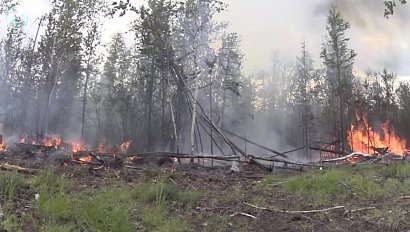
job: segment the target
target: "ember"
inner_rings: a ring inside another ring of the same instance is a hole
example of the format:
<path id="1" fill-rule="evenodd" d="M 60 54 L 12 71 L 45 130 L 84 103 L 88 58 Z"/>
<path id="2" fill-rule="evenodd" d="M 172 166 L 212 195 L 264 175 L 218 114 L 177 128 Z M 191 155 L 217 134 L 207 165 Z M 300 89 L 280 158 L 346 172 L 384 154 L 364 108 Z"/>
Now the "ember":
<path id="1" fill-rule="evenodd" d="M 92 156 L 88 155 L 86 155 L 84 156 L 80 158 L 79 157 L 79 161 L 86 163 L 87 163 L 91 162 L 92 158 Z"/>

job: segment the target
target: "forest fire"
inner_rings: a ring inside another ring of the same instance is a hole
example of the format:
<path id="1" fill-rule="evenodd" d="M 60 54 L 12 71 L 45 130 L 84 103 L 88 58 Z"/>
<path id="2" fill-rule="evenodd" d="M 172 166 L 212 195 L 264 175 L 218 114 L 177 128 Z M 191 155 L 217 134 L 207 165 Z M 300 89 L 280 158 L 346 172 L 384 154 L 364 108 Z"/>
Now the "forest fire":
<path id="1" fill-rule="evenodd" d="M 86 163 L 87 163 L 91 162 L 92 158 L 92 156 L 88 155 L 86 155 L 81 157 L 80 156 L 79 161 Z"/>
<path id="2" fill-rule="evenodd" d="M 370 154 L 372 150 L 373 151 L 379 152 L 380 149 L 388 151 L 398 156 L 405 156 L 407 153 L 407 144 L 405 140 L 396 135 L 395 131 L 389 124 L 389 122 L 382 123 L 380 127 L 381 127 L 381 133 L 377 132 L 374 128 L 370 126 L 366 117 L 362 117 L 363 120 L 359 120 L 360 124 L 357 126 L 351 125 L 351 130 L 348 135 L 348 142 L 352 150 Z M 362 118 L 357 116 L 358 120 Z"/>
<path id="3" fill-rule="evenodd" d="M 6 145 L 4 144 L 2 135 L 0 135 L 0 152 L 4 152 L 6 148 Z"/>
<path id="4" fill-rule="evenodd" d="M 83 145 L 81 144 L 83 143 L 72 143 L 71 146 L 71 151 L 74 153 L 81 152 L 79 151 L 84 151 L 85 149 Z"/>
<path id="5" fill-rule="evenodd" d="M 128 141 L 127 141 L 123 143 L 118 146 L 118 149 L 120 153 L 125 154 L 128 150 L 130 146 L 132 141 L 130 140 Z"/>
<path id="6" fill-rule="evenodd" d="M 58 148 L 60 145 L 62 141 L 62 138 L 59 136 L 53 135 L 51 136 L 49 137 L 51 138 L 47 138 L 43 140 L 43 145 L 49 147 L 53 147 Z"/>

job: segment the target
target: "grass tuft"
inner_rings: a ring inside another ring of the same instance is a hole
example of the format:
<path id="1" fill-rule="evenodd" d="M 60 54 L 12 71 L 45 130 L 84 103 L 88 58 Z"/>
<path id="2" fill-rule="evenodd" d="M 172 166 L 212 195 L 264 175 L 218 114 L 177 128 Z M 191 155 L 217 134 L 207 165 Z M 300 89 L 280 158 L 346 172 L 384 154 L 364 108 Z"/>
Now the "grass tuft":
<path id="1" fill-rule="evenodd" d="M 0 172 L 0 200 L 11 202 L 12 202 L 16 194 L 20 194 L 24 189 L 28 187 L 28 184 L 23 177 L 19 174 L 15 172 Z"/>

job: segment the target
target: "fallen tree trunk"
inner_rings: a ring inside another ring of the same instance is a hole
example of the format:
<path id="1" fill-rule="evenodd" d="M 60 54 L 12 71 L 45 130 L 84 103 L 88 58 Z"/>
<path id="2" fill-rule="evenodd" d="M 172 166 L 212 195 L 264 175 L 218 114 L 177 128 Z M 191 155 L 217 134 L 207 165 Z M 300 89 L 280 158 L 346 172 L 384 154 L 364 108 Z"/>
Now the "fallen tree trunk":
<path id="1" fill-rule="evenodd" d="M 128 156 L 128 157 L 132 157 L 137 156 L 135 157 L 154 156 L 166 157 L 175 158 L 194 158 L 207 159 L 211 159 L 227 161 L 238 161 L 240 160 L 240 156 L 219 156 L 199 155 L 195 155 L 178 153 L 168 152 L 148 152 L 146 153 L 136 153 L 129 155 Z"/>
<path id="2" fill-rule="evenodd" d="M 369 160 L 370 159 L 374 159 L 378 157 L 367 154 L 356 152 L 354 152 L 350 154 L 349 155 L 338 158 L 331 159 L 327 160 L 322 160 L 322 162 L 329 162 L 346 161 L 344 160 L 355 158 L 353 157 L 361 158 Z"/>
<path id="3" fill-rule="evenodd" d="M 10 171 L 15 171 L 26 174 L 34 174 L 37 170 L 35 169 L 27 168 L 15 165 L 7 164 L 7 163 L 5 164 L 0 164 L 0 168 L 1 170 Z"/>

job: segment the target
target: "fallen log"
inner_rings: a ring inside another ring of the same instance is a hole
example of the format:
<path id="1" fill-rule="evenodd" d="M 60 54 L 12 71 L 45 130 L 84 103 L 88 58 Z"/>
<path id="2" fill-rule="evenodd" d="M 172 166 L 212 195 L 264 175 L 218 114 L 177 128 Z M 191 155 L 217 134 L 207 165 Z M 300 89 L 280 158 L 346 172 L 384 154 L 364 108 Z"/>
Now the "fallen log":
<path id="1" fill-rule="evenodd" d="M 37 170 L 35 169 L 27 168 L 15 165 L 9 164 L 5 163 L 7 164 L 0 164 L 0 168 L 1 170 L 10 171 L 15 171 L 26 174 L 34 174 Z"/>
<path id="2" fill-rule="evenodd" d="M 168 152 L 149 152 L 145 153 L 136 153 L 128 155 L 128 157 L 132 157 L 137 156 L 135 157 L 154 156 L 166 157 L 175 158 L 186 158 L 190 159 L 191 158 L 208 159 L 212 159 L 226 161 L 238 161 L 240 160 L 240 156 L 220 156 L 200 155 L 194 155 L 178 153 Z"/>
<path id="3" fill-rule="evenodd" d="M 377 158 L 377 156 L 373 156 L 371 155 L 358 152 L 354 152 L 350 154 L 339 158 L 336 158 L 327 160 L 323 160 L 320 162 L 331 162 L 344 161 L 348 159 L 355 159 L 355 157 L 361 158 L 366 160 L 375 159 Z"/>
<path id="4" fill-rule="evenodd" d="M 275 162 L 287 164 L 293 165 L 306 166 L 318 167 L 321 165 L 309 163 L 300 163 L 287 160 L 283 160 L 270 157 L 267 158 L 263 157 L 259 157 L 251 155 L 249 155 L 249 157 L 255 160 L 259 160 L 271 162 Z"/>

